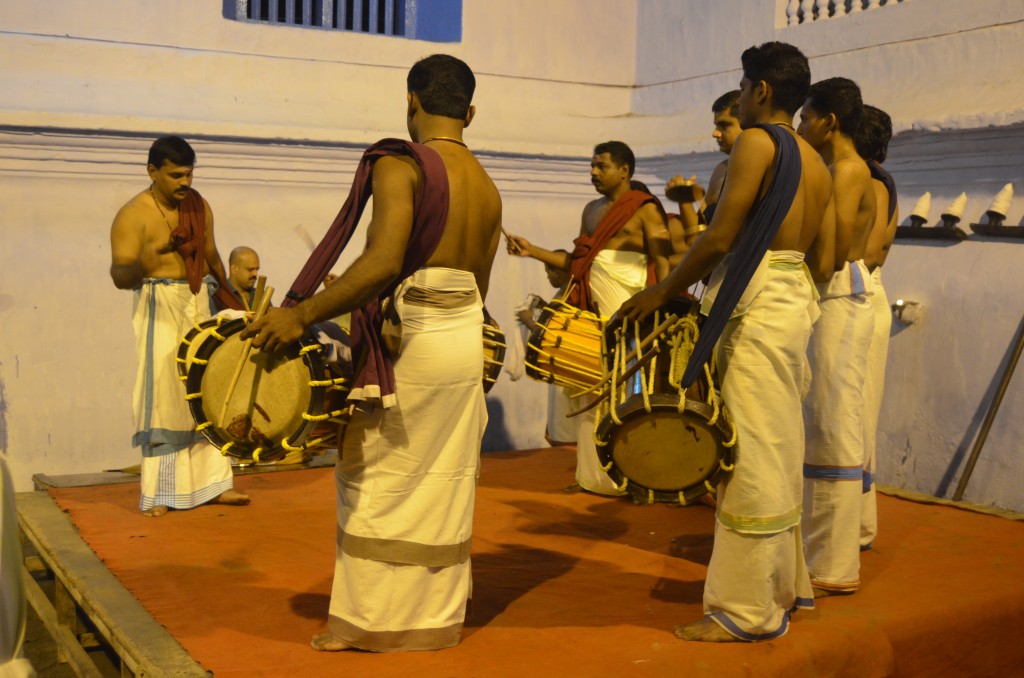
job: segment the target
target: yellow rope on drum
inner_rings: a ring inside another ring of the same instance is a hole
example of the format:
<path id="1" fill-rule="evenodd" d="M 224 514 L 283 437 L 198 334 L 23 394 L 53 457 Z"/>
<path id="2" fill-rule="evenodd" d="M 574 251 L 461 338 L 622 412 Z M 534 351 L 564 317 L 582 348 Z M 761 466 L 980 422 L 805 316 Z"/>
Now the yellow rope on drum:
<path id="1" fill-rule="evenodd" d="M 304 355 L 312 351 L 316 351 L 318 352 L 323 350 L 323 346 L 319 344 L 310 344 L 300 349 L 299 355 Z"/>
<path id="2" fill-rule="evenodd" d="M 199 432 L 211 426 L 212 426 L 212 421 L 207 421 L 200 424 L 196 427 L 196 431 Z"/>
<path id="3" fill-rule="evenodd" d="M 265 448 L 261 447 L 258 447 L 253 451 L 252 456 L 254 463 L 259 463 L 261 454 Z"/>
<path id="4" fill-rule="evenodd" d="M 234 441 L 229 441 L 224 444 L 221 450 L 223 456 L 228 456 L 230 448 L 235 444 Z"/>
<path id="5" fill-rule="evenodd" d="M 707 479 L 704 479 L 704 484 L 709 493 L 714 493 L 716 490 Z"/>
<path id="6" fill-rule="evenodd" d="M 616 490 L 624 492 L 626 489 L 629 483 L 629 479 L 623 475 L 623 479 L 621 485 L 616 486 Z"/>

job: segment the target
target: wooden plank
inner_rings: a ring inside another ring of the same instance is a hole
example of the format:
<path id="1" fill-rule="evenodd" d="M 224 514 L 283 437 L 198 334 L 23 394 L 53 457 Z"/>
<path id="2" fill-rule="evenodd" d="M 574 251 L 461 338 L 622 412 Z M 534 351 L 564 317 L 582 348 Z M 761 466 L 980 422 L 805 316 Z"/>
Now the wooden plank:
<path id="1" fill-rule="evenodd" d="M 150 677 L 167 676 L 205 678 L 208 674 L 184 649 L 142 606 L 107 569 L 79 535 L 69 517 L 61 510 L 46 492 L 29 492 L 17 494 L 17 507 L 22 530 L 59 581 L 105 639 L 127 668 L 134 674 Z"/>
<path id="2" fill-rule="evenodd" d="M 72 632 L 58 621 L 57 612 L 39 585 L 25 569 L 24 574 L 26 599 L 36 612 L 46 628 L 57 644 L 60 661 L 68 663 L 79 678 L 102 678 L 102 674 L 85 650 L 80 645 Z"/>

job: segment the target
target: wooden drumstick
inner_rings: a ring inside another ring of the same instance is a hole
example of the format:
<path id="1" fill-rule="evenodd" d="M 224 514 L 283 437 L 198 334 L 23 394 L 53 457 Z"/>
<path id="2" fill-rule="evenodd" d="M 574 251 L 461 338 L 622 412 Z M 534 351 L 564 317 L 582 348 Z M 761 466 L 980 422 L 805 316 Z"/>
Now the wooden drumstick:
<path id="1" fill-rule="evenodd" d="M 258 275 L 255 290 L 253 297 L 252 308 L 247 308 L 246 311 L 254 311 L 260 307 L 266 284 L 266 276 L 262 275 Z"/>
<path id="2" fill-rule="evenodd" d="M 241 354 L 229 384 L 221 410 L 217 421 L 219 426 L 223 428 L 229 402 L 235 389 L 245 363 L 250 353 L 253 341 L 252 336 L 244 342 Z M 269 306 L 270 300 L 274 290 L 273 287 L 266 287 L 257 308 L 253 322 L 259 320 L 264 314 Z"/>

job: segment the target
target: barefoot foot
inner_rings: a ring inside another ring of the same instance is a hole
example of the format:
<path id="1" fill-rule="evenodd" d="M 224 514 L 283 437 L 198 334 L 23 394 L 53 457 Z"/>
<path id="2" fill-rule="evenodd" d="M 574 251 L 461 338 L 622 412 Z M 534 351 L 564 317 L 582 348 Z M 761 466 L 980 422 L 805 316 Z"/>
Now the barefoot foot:
<path id="1" fill-rule="evenodd" d="M 814 596 L 815 599 L 833 596 L 841 596 L 850 595 L 856 592 L 856 590 L 846 590 L 844 591 L 827 589 L 812 585 Z"/>
<path id="2" fill-rule="evenodd" d="M 250 504 L 250 496 L 233 490 L 226 490 L 209 503 L 241 506 Z"/>
<path id="3" fill-rule="evenodd" d="M 166 514 L 169 510 L 168 506 L 158 505 L 152 507 L 148 510 L 142 511 L 142 515 L 149 517 L 160 517 Z"/>
<path id="4" fill-rule="evenodd" d="M 736 642 L 740 640 L 731 635 L 715 622 L 705 617 L 704 619 L 684 625 L 677 625 L 674 629 L 674 634 L 679 638 L 690 641 L 713 642 Z"/>
<path id="5" fill-rule="evenodd" d="M 342 641 L 335 639 L 330 632 L 325 632 L 320 634 L 314 635 L 311 641 L 311 646 L 314 650 L 324 652 L 335 652 L 353 649 L 353 647 Z"/>

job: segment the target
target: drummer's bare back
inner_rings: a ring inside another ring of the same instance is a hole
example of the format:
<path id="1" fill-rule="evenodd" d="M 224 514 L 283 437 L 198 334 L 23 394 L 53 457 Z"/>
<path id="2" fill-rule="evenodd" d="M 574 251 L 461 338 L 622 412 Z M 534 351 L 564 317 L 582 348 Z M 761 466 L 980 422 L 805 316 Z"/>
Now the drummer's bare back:
<path id="1" fill-rule="evenodd" d="M 500 232 L 501 208 L 500 196 L 492 180 L 474 156 L 466 148 L 450 143 L 435 143 L 430 146 L 442 156 L 447 172 L 450 191 L 450 199 L 448 219 L 441 241 L 426 265 L 450 268 L 472 272 L 477 279 L 481 293 L 485 293 L 490 271 Z"/>

